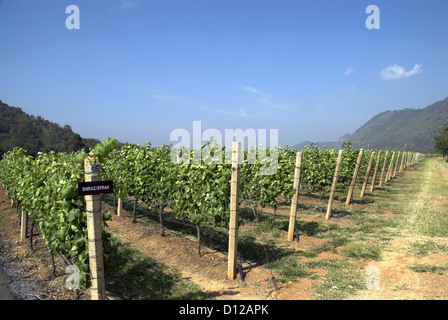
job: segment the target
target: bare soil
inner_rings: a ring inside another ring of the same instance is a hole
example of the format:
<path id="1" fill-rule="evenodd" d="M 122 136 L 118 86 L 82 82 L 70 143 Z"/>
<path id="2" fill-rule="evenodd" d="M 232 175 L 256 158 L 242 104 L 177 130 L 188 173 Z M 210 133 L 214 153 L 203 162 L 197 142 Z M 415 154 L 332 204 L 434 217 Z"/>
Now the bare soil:
<path id="1" fill-rule="evenodd" d="M 231 300 L 235 299 L 256 300 L 272 299 L 272 289 L 270 272 L 266 269 L 258 268 L 243 263 L 244 281 L 238 280 L 233 281 L 227 280 L 227 256 L 203 246 L 202 245 L 200 258 L 197 251 L 197 243 L 196 239 L 183 238 L 165 231 L 165 236 L 160 236 L 160 229 L 156 227 L 144 226 L 137 218 L 137 223 L 133 223 L 131 215 L 125 212 L 121 217 L 114 216 L 113 220 L 108 222 L 109 232 L 123 242 L 132 246 L 162 263 L 172 266 L 181 271 L 183 278 L 196 284 L 204 291 L 208 292 L 216 299 L 222 299 Z"/>
<path id="2" fill-rule="evenodd" d="M 20 214 L 16 208 L 11 208 L 11 203 L 3 189 L 0 192 L 0 267 L 6 276 L 6 285 L 14 299 L 19 300 L 71 300 L 75 298 L 73 292 L 67 289 L 65 285 L 65 279 L 70 275 L 65 273 L 66 266 L 61 259 L 55 259 L 55 276 L 52 275 L 51 264 L 51 257 L 44 242 L 41 238 L 37 231 L 33 232 L 33 248 L 31 248 L 29 236 L 25 241 L 20 241 Z M 89 291 L 80 293 L 79 300 L 90 299 Z"/>
<path id="3" fill-rule="evenodd" d="M 448 299 L 448 272 L 444 270 L 443 274 L 433 273 L 416 273 L 408 267 L 417 264 L 439 265 L 448 263 L 448 256 L 445 254 L 434 254 L 424 257 L 419 258 L 409 251 L 409 243 L 417 241 L 429 240 L 425 237 L 417 237 L 411 234 L 405 234 L 402 236 L 393 238 L 388 249 L 383 254 L 383 259 L 369 264 L 378 266 L 380 282 L 379 290 L 374 289 L 361 291 L 352 299 L 357 300 L 444 300 Z M 447 239 L 437 239 L 431 238 L 431 241 L 448 244 Z"/>

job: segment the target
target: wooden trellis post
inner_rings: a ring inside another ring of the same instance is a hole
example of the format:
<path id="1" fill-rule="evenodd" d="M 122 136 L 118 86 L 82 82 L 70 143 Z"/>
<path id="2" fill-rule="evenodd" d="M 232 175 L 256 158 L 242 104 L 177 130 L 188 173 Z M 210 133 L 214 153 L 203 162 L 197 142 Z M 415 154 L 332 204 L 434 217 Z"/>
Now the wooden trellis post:
<path id="1" fill-rule="evenodd" d="M 379 150 L 374 172 L 372 179 L 371 185 L 370 188 L 370 192 L 373 192 L 376 180 L 376 176 L 377 176 L 379 165 L 381 157 L 382 150 Z"/>
<path id="2" fill-rule="evenodd" d="M 389 152 L 390 151 L 386 150 L 385 157 L 382 169 L 381 177 L 380 180 L 379 187 L 382 187 L 383 183 L 383 181 L 386 165 L 387 167 L 387 163 L 388 155 Z"/>
<path id="3" fill-rule="evenodd" d="M 352 196 L 359 170 L 359 169 L 363 155 L 365 149 L 361 148 L 357 159 L 356 165 L 353 176 L 351 184 L 349 188 L 349 190 L 346 201 L 346 205 L 349 205 L 351 201 Z"/>
<path id="4" fill-rule="evenodd" d="M 26 239 L 27 232 L 28 226 L 28 215 L 22 206 L 21 213 L 21 233 L 20 240 L 23 241 Z"/>
<path id="5" fill-rule="evenodd" d="M 371 154 L 370 160 L 369 163 L 365 177 L 364 181 L 360 195 L 361 198 L 365 197 L 364 196 L 370 174 L 371 169 L 374 159 L 375 154 L 374 150 Z"/>
<path id="6" fill-rule="evenodd" d="M 119 189 L 118 193 L 118 197 L 117 212 L 117 216 L 121 216 L 122 210 L 122 199 L 120 197 L 121 189 Z"/>
<path id="7" fill-rule="evenodd" d="M 241 142 L 233 142 L 232 157 L 231 189 L 230 200 L 230 212 L 229 235 L 228 263 L 228 277 L 230 280 L 234 280 L 236 276 L 237 268 L 237 260 L 238 238 L 238 226 L 239 204 L 239 184 L 241 160 Z"/>
<path id="8" fill-rule="evenodd" d="M 331 214 L 331 211 L 335 193 L 340 169 L 342 162 L 343 154 L 344 150 L 339 150 L 337 163 L 336 166 L 333 181 L 331 190 L 328 203 L 326 215 L 326 219 L 328 220 Z"/>
<path id="9" fill-rule="evenodd" d="M 289 227 L 287 240 L 289 241 L 293 241 L 294 235 L 295 226 L 297 210 L 298 198 L 300 186 L 300 180 L 302 164 L 302 152 L 297 152 L 296 159 L 295 171 L 293 183 L 294 193 L 291 204 Z"/>
<path id="10" fill-rule="evenodd" d="M 385 182 L 386 183 L 390 180 L 391 176 L 392 170 L 395 154 L 395 152 L 393 152 L 392 155 L 389 165 L 389 167 L 386 175 Z"/>
<path id="11" fill-rule="evenodd" d="M 405 161 L 403 169 L 405 170 L 407 168 L 408 164 L 408 162 L 409 152 L 406 152 L 405 155 Z"/>
<path id="12" fill-rule="evenodd" d="M 89 260 L 91 276 L 91 300 L 105 300 L 105 294 L 104 272 L 103 253 L 102 228 L 101 205 L 101 194 L 85 195 L 86 205 L 88 241 L 89 249 Z M 96 158 L 84 158 L 85 178 L 85 182 L 99 181 L 100 179 L 99 173 L 97 169 L 98 159 Z"/>
<path id="13" fill-rule="evenodd" d="M 395 177 L 397 173 L 398 165 L 400 157 L 401 152 L 399 150 L 397 157 L 394 170 L 393 177 Z"/>
<path id="14" fill-rule="evenodd" d="M 400 167 L 399 173 L 402 173 L 405 168 L 406 154 L 403 150 L 403 152 L 402 161 Z"/>

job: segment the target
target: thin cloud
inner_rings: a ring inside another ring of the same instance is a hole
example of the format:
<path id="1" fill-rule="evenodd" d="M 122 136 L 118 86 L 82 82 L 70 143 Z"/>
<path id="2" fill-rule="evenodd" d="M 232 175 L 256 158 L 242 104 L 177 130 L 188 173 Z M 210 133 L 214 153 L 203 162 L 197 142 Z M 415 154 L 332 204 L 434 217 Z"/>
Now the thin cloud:
<path id="1" fill-rule="evenodd" d="M 265 92 L 256 88 L 246 85 L 242 85 L 238 88 L 241 90 L 252 93 L 257 96 L 257 102 L 261 104 L 270 108 L 287 110 L 291 110 L 291 107 L 284 103 L 277 101 L 276 100 L 274 95 Z"/>
<path id="2" fill-rule="evenodd" d="M 405 70 L 405 68 L 397 64 L 394 64 L 394 65 L 384 68 L 380 73 L 383 80 L 390 80 L 394 79 L 407 78 L 409 77 L 420 73 L 423 72 L 421 64 L 415 64 L 412 70 L 408 71 Z"/>
<path id="3" fill-rule="evenodd" d="M 344 75 L 347 75 L 354 72 L 356 70 L 354 68 L 350 67 L 349 67 L 345 70 Z"/>
<path id="4" fill-rule="evenodd" d="M 260 96 L 267 97 L 271 97 L 271 95 L 267 93 L 252 87 L 245 85 L 243 85 L 239 88 L 245 91 L 253 93 Z"/>

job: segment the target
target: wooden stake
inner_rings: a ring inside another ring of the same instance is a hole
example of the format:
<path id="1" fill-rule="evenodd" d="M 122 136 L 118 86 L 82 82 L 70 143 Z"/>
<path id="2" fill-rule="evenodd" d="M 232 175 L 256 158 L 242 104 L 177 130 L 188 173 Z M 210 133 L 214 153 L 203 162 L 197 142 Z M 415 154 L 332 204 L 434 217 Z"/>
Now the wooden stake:
<path id="1" fill-rule="evenodd" d="M 239 204 L 239 184 L 241 160 L 241 142 L 233 142 L 232 159 L 231 189 L 230 200 L 230 215 L 229 232 L 228 267 L 228 277 L 230 280 L 234 280 L 236 276 L 237 270 L 237 260 L 238 238 L 238 226 Z"/>
<path id="2" fill-rule="evenodd" d="M 374 150 L 371 154 L 370 160 L 369 163 L 366 174 L 362 188 L 360 195 L 361 198 L 363 198 L 365 193 L 365 189 L 366 189 L 372 166 L 374 159 L 375 153 Z"/>
<path id="3" fill-rule="evenodd" d="M 122 199 L 120 197 L 121 189 L 119 189 L 118 193 L 118 197 L 117 212 L 117 216 L 121 216 L 122 210 Z"/>
<path id="4" fill-rule="evenodd" d="M 26 239 L 28 226 L 28 215 L 22 206 L 21 215 L 21 233 L 20 240 L 23 241 Z"/>
<path id="5" fill-rule="evenodd" d="M 403 152 L 402 165 L 401 171 L 405 170 L 406 166 L 406 154 L 407 153 Z"/>
<path id="6" fill-rule="evenodd" d="M 91 276 L 91 300 L 105 300 L 105 294 L 104 272 L 103 255 L 102 229 L 101 206 L 101 195 L 85 195 L 86 204 L 87 222 L 89 253 L 89 260 Z M 84 161 L 85 173 L 85 182 L 100 181 L 99 173 L 92 170 L 92 167 L 88 157 Z M 98 164 L 98 159 L 94 158 L 97 164 Z"/>
<path id="7" fill-rule="evenodd" d="M 294 193 L 291 205 L 290 217 L 288 235 L 287 240 L 289 241 L 293 241 L 294 235 L 295 226 L 297 210 L 298 198 L 300 186 L 300 181 L 302 162 L 302 152 L 297 152 L 296 157 L 296 161 L 294 178 L 293 183 Z"/>
<path id="8" fill-rule="evenodd" d="M 372 179 L 371 185 L 370 188 L 370 192 L 373 192 L 376 181 L 376 177 L 378 172 L 379 165 L 381 157 L 382 150 L 379 150 L 377 159 L 374 172 Z"/>
<path id="9" fill-rule="evenodd" d="M 383 165 L 382 170 L 379 186 L 380 187 L 382 187 L 383 183 L 383 181 L 386 165 L 387 167 L 387 160 L 389 151 L 387 149 L 386 152 Z"/>
<path id="10" fill-rule="evenodd" d="M 395 165 L 393 176 L 394 177 L 396 176 L 398 167 L 399 157 L 400 159 L 400 153 L 401 153 L 399 150 Z"/>
<path id="11" fill-rule="evenodd" d="M 385 183 L 386 183 L 390 180 L 391 176 L 392 169 L 394 160 L 395 152 L 393 152 L 392 155 L 391 159 L 389 163 L 389 167 L 386 175 Z"/>
<path id="12" fill-rule="evenodd" d="M 326 215 L 326 219 L 328 220 L 331 214 L 331 212 L 334 196 L 336 189 L 340 168 L 342 163 L 343 155 L 344 150 L 339 150 L 337 163 L 336 166 L 333 181 L 328 203 Z"/>
<path id="13" fill-rule="evenodd" d="M 356 184 L 356 180 L 358 175 L 359 169 L 364 152 L 364 150 L 365 149 L 361 148 L 357 159 L 356 165 L 353 176 L 351 184 L 349 188 L 349 190 L 346 201 L 346 205 L 349 205 L 351 201 L 352 196 L 355 184 Z"/>

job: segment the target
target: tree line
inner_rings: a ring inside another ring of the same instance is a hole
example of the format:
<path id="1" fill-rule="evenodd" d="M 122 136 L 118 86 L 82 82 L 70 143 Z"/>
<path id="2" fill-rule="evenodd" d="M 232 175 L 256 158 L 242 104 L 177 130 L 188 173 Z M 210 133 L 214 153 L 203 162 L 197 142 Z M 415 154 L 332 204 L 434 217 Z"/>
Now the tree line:
<path id="1" fill-rule="evenodd" d="M 439 129 L 438 133 L 434 137 L 434 141 L 435 149 L 441 153 L 442 153 L 443 157 L 448 161 L 448 121 L 446 124 Z"/>
<path id="2" fill-rule="evenodd" d="M 10 106 L 0 101 L 0 158 L 8 151 L 18 147 L 24 148 L 31 156 L 35 157 L 38 152 L 47 152 L 51 151 L 60 152 L 72 152 L 80 150 L 93 148 L 100 141 L 96 139 L 84 139 L 78 134 L 73 132 L 69 125 L 60 126 L 59 124 L 51 122 L 39 116 L 28 115 L 19 108 Z"/>

